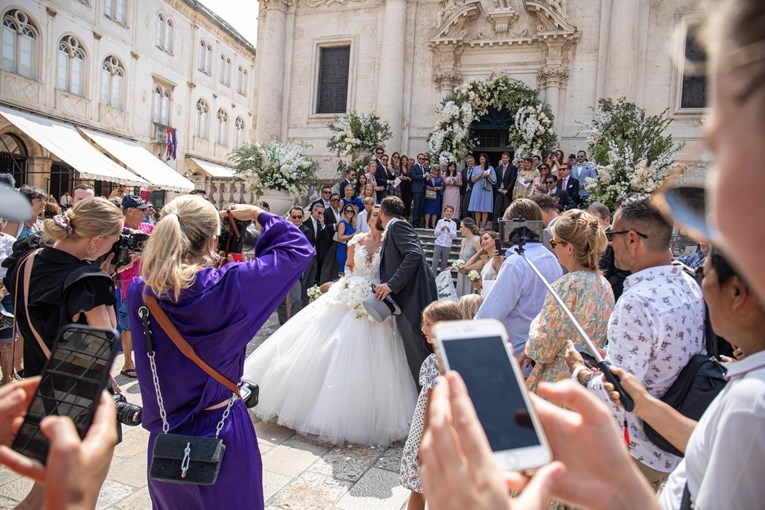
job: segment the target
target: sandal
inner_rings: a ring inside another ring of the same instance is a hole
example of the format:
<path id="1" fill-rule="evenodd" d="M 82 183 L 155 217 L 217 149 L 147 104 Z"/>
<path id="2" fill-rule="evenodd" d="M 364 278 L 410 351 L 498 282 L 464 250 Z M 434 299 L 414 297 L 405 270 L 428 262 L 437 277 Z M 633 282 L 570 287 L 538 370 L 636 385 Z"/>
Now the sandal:
<path id="1" fill-rule="evenodd" d="M 128 368 L 120 371 L 120 374 L 125 376 L 129 378 L 134 378 L 132 379 L 138 378 L 137 373 L 135 368 Z"/>

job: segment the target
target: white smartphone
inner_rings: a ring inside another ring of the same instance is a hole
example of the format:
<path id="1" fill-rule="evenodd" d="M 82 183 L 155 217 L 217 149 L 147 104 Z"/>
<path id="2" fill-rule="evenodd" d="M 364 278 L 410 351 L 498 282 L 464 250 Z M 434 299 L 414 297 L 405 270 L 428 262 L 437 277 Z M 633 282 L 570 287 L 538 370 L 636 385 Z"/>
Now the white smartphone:
<path id="1" fill-rule="evenodd" d="M 509 345 L 506 331 L 501 322 L 491 319 L 441 322 L 435 326 L 434 333 L 439 363 L 444 371 L 455 370 L 463 379 L 496 459 L 503 470 L 524 470 L 539 467 L 552 461 L 551 452 L 537 417 L 530 403 L 522 373 Z"/>

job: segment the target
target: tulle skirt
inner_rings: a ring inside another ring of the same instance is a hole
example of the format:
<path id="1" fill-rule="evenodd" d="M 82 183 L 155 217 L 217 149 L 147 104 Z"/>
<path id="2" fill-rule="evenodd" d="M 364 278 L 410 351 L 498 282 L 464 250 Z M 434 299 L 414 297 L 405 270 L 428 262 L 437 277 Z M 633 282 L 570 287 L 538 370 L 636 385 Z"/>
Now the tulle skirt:
<path id="1" fill-rule="evenodd" d="M 372 322 L 365 316 L 357 317 L 358 313 L 345 304 L 332 300 L 328 294 L 313 302 L 280 328 L 246 359 L 243 377 L 260 384 L 260 402 L 254 409 L 256 416 L 267 421 L 273 421 L 305 434 L 316 435 L 322 440 L 337 444 L 345 442 L 374 445 L 384 445 L 406 437 L 417 399 L 417 392 L 408 367 L 401 337 L 392 317 L 382 323 Z"/>

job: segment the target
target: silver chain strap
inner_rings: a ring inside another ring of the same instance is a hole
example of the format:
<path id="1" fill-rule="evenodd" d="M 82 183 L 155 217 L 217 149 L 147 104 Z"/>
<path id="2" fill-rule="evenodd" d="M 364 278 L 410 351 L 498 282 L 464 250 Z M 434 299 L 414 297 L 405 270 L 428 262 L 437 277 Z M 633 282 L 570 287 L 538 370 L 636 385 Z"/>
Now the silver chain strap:
<path id="1" fill-rule="evenodd" d="M 167 415 L 164 406 L 163 398 L 160 389 L 155 359 L 156 352 L 147 353 L 152 374 L 152 379 L 154 386 L 161 419 L 162 419 L 162 430 L 165 435 L 169 432 L 169 424 L 167 420 Z M 232 393 L 232 395 L 229 399 L 226 407 L 221 418 L 216 427 L 216 432 L 215 437 L 218 438 L 230 413 L 230 411 L 237 397 L 236 393 Z M 144 306 L 139 309 L 139 316 L 143 313 L 149 314 L 148 308 Z"/>

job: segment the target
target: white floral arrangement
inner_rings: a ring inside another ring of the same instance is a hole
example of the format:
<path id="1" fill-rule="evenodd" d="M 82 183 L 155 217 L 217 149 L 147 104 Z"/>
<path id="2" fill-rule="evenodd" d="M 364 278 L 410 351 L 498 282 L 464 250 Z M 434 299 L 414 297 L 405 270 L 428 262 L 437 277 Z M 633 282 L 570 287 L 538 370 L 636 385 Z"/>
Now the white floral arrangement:
<path id="1" fill-rule="evenodd" d="M 671 175 L 681 175 L 685 170 L 685 165 L 673 161 L 673 155 L 684 146 L 674 142 L 671 135 L 665 135 L 664 131 L 670 123 L 666 110 L 660 115 L 647 116 L 643 109 L 623 98 L 616 100 L 601 98 L 598 102 L 598 108 L 593 110 L 593 122 L 579 133 L 586 135 L 590 153 L 598 174 L 598 178 L 586 178 L 585 187 L 592 202 L 602 202 L 614 211 L 618 202 L 631 192 L 652 193 L 661 187 L 667 177 Z"/>
<path id="2" fill-rule="evenodd" d="M 538 103 L 536 105 L 524 106 L 518 109 L 514 118 L 514 123 L 510 129 L 508 137 L 508 144 L 514 148 L 516 154 L 525 156 L 542 155 L 543 149 L 552 147 L 555 143 L 557 138 L 553 130 L 553 120 L 549 105 Z"/>
<path id="3" fill-rule="evenodd" d="M 372 157 L 375 148 L 383 145 L 392 135 L 391 130 L 388 123 L 381 120 L 377 114 L 373 113 L 367 114 L 353 111 L 344 116 L 339 116 L 333 121 L 326 125 L 333 133 L 327 143 L 327 147 L 342 159 L 339 163 L 338 169 L 342 175 L 346 169 L 353 169 L 363 173 Z"/>
<path id="4" fill-rule="evenodd" d="M 244 181 L 247 191 L 254 192 L 256 196 L 261 196 L 266 190 L 278 190 L 287 191 L 295 195 L 305 190 L 310 182 L 316 179 L 317 161 L 305 155 L 304 151 L 310 146 L 297 143 L 283 144 L 275 139 L 268 144 L 263 144 L 258 142 L 240 147 L 233 152 L 230 158 L 234 163 L 234 172 Z"/>
<path id="5" fill-rule="evenodd" d="M 466 262 L 462 259 L 458 259 L 452 263 L 451 266 L 453 270 L 458 271 L 465 267 L 466 266 Z"/>
<path id="6" fill-rule="evenodd" d="M 470 281 L 473 282 L 477 282 L 481 280 L 480 274 L 475 270 L 471 270 L 466 274 L 466 278 Z"/>
<path id="7" fill-rule="evenodd" d="M 458 161 L 477 146 L 477 141 L 470 136 L 470 127 L 473 122 L 488 114 L 490 107 L 500 110 L 518 111 L 523 108 L 527 108 L 522 115 L 522 122 L 527 115 L 534 123 L 533 128 L 524 126 L 512 126 L 509 133 L 510 144 L 520 156 L 518 145 L 525 144 L 531 147 L 536 146 L 540 148 L 556 145 L 557 137 L 552 129 L 554 119 L 550 107 L 539 100 L 537 92 L 519 81 L 499 72 L 488 79 L 472 79 L 467 83 L 455 88 L 454 92 L 445 98 L 437 110 L 438 120 L 428 139 L 428 145 L 431 158 Z"/>
<path id="8" fill-rule="evenodd" d="M 321 297 L 323 293 L 318 285 L 314 285 L 307 290 L 307 296 L 308 296 L 310 300 L 314 301 L 318 299 Z"/>

